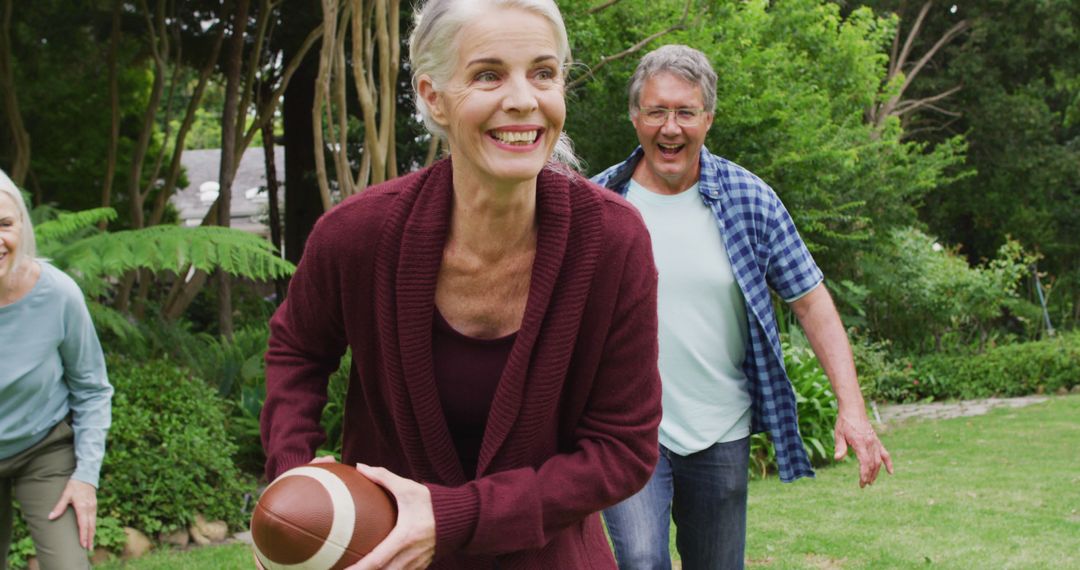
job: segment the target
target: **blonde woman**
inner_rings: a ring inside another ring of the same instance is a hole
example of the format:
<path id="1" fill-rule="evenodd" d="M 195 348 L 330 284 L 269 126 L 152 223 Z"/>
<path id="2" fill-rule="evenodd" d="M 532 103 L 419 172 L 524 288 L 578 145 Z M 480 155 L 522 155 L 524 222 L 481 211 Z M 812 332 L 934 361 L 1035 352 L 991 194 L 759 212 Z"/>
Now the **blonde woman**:
<path id="1" fill-rule="evenodd" d="M 656 277 L 648 234 L 637 212 L 622 199 L 595 186 L 563 164 L 572 157 L 562 131 L 565 118 L 564 71 L 571 57 L 561 16 L 552 0 L 430 0 L 420 9 L 411 39 L 410 61 L 419 109 L 431 131 L 447 140 L 451 156 L 427 169 L 369 189 L 325 214 L 312 234 L 286 299 L 274 317 L 267 361 L 267 397 L 261 423 L 269 478 L 310 460 L 325 437 L 318 425 L 328 378 L 348 345 L 354 361 L 346 403 L 342 459 L 388 489 L 397 501 L 400 520 L 390 536 L 353 568 L 615 568 L 597 511 L 635 493 L 647 480 L 657 459 L 660 388 L 657 368 Z"/>
<path id="2" fill-rule="evenodd" d="M 86 550 L 92 548 L 96 522 L 96 491 L 104 452 L 106 432 L 110 424 L 112 386 L 108 383 L 103 354 L 80 289 L 67 275 L 45 261 L 35 259 L 35 243 L 32 225 L 22 196 L 10 179 L 0 170 L 0 555 L 0 568 L 5 568 L 13 521 L 13 501 L 18 501 L 36 548 L 38 561 L 44 570 L 89 568 Z"/>

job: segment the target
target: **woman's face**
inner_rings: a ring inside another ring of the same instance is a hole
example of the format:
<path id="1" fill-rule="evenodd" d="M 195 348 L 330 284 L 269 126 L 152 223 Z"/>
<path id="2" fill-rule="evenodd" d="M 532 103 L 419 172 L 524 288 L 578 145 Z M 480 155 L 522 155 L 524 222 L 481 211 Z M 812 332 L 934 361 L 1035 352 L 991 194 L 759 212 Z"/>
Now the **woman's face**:
<path id="1" fill-rule="evenodd" d="M 14 270 L 15 256 L 17 250 L 21 228 L 20 212 L 12 198 L 7 193 L 0 193 L 0 282 L 7 280 Z"/>
<path id="2" fill-rule="evenodd" d="M 432 116 L 447 132 L 456 174 L 463 173 L 477 183 L 498 185 L 534 179 L 551 156 L 565 121 L 564 84 L 555 34 L 548 20 L 530 12 L 513 8 L 499 8 L 461 29 L 457 67 L 446 85 L 434 86 L 426 75 L 418 81 L 419 91 L 431 110 Z"/>

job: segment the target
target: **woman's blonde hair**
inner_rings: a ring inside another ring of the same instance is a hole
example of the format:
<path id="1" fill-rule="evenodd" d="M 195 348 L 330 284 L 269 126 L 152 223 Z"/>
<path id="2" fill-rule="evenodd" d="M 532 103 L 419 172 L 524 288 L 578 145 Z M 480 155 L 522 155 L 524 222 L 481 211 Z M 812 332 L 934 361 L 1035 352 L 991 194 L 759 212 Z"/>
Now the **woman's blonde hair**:
<path id="1" fill-rule="evenodd" d="M 446 140 L 446 131 L 431 118 L 431 111 L 417 90 L 420 75 L 428 75 L 437 89 L 448 82 L 456 67 L 461 29 L 495 8 L 518 8 L 538 15 L 549 21 L 555 34 L 557 54 L 564 71 L 571 63 L 570 47 L 564 22 L 557 6 L 553 0 L 427 0 L 415 11 L 414 24 L 409 43 L 409 61 L 417 110 L 430 134 Z M 571 139 L 562 131 L 555 146 L 552 159 L 580 170 L 580 161 L 574 152 Z"/>

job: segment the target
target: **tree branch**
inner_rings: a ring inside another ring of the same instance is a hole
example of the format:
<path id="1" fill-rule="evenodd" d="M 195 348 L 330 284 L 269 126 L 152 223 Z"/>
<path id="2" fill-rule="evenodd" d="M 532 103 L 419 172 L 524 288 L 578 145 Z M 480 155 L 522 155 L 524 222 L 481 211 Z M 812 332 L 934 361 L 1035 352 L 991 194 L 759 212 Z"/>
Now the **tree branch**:
<path id="1" fill-rule="evenodd" d="M 904 101 L 900 103 L 893 109 L 893 113 L 897 116 L 914 111 L 921 107 L 930 106 L 934 103 L 955 93 L 962 89 L 963 85 L 961 84 L 948 90 L 933 96 L 920 99 Z M 947 114 L 953 113 L 939 108 L 938 110 Z M 961 114 L 957 113 L 954 115 L 958 116 Z"/>
<path id="2" fill-rule="evenodd" d="M 905 74 L 905 82 L 900 86 L 899 94 L 902 94 L 925 65 L 939 50 L 957 35 L 967 29 L 968 25 L 967 20 L 961 20 L 954 25 L 944 34 L 937 41 L 920 59 L 912 69 L 911 71 Z"/>
<path id="3" fill-rule="evenodd" d="M 688 19 L 692 0 L 687 0 L 684 6 L 683 14 L 677 23 L 664 30 L 655 33 L 647 37 L 630 47 L 620 52 L 610 56 L 605 56 L 594 66 L 590 68 L 586 74 L 572 81 L 566 87 L 567 91 L 583 84 L 595 76 L 595 72 L 610 63 L 622 59 L 639 51 L 653 41 L 663 36 L 673 32 L 686 29 L 686 23 Z"/>
<path id="4" fill-rule="evenodd" d="M 607 1 L 597 5 L 590 7 L 587 11 L 588 14 L 593 14 L 597 13 L 618 3 L 621 0 L 607 0 Z"/>
<path id="5" fill-rule="evenodd" d="M 901 52 L 891 68 L 890 78 L 903 68 L 909 55 L 915 39 L 918 35 L 922 25 L 929 10 L 933 3 L 932 1 L 927 1 L 922 7 L 911 29 L 908 34 Z M 899 27 L 897 33 L 899 34 L 900 30 Z"/>
<path id="6" fill-rule="evenodd" d="M 316 174 L 324 210 L 330 210 L 332 203 L 326 169 L 325 156 L 325 143 L 323 133 L 323 109 L 327 99 L 336 41 L 338 9 L 337 0 L 322 0 L 323 14 L 323 30 L 318 73 L 315 87 L 314 102 L 312 110 L 312 121 Z"/>
<path id="7" fill-rule="evenodd" d="M 149 219 L 148 225 L 155 225 L 159 224 L 164 214 L 165 206 L 169 197 L 174 193 L 179 177 L 182 164 L 182 152 L 186 144 L 186 138 L 193 124 L 210 76 L 213 71 L 218 59 L 224 38 L 226 26 L 223 21 L 217 25 L 218 31 L 214 37 L 210 54 L 200 70 L 197 82 L 187 106 L 184 118 L 177 132 L 172 159 L 166 177 L 165 183 L 157 197 L 154 208 Z"/>
<path id="8" fill-rule="evenodd" d="M 261 123 L 272 120 L 279 101 L 282 97 L 292 77 L 301 64 L 307 53 L 321 37 L 324 26 L 320 24 L 308 34 L 298 51 L 294 55 L 292 59 L 288 62 L 272 94 L 260 103 L 257 110 L 255 120 L 248 130 L 244 140 L 245 148 L 249 145 L 258 131 L 262 127 Z"/>

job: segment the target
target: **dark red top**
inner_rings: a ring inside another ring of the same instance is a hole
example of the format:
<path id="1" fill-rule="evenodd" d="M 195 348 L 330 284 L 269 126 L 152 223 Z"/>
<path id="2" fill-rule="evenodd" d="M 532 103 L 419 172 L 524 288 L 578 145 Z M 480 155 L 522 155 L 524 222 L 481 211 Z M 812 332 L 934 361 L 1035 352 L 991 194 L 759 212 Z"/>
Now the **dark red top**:
<path id="1" fill-rule="evenodd" d="M 498 339 L 479 339 L 464 335 L 452 327 L 445 319 L 437 309 L 434 318 L 433 351 L 434 375 L 445 419 L 467 479 L 474 479 L 488 413 L 501 375 L 513 344 L 516 332 Z"/>
<path id="2" fill-rule="evenodd" d="M 431 568 L 503 569 L 615 569 L 615 564 L 597 512 L 632 495 L 644 485 L 657 462 L 661 396 L 657 361 L 656 272 L 648 233 L 637 211 L 620 197 L 581 178 L 544 169 L 537 180 L 537 247 L 523 319 L 492 401 L 473 479 L 466 477 L 449 432 L 435 382 L 432 346 L 436 282 L 449 229 L 452 206 L 452 165 L 447 159 L 426 169 L 370 188 L 323 214 L 310 236 L 285 301 L 273 316 L 266 362 L 267 395 L 260 422 L 269 478 L 310 460 L 325 438 L 320 423 L 328 379 L 348 346 L 353 360 L 345 406 L 341 461 L 381 466 L 429 487 L 436 525 L 436 555 Z"/>

